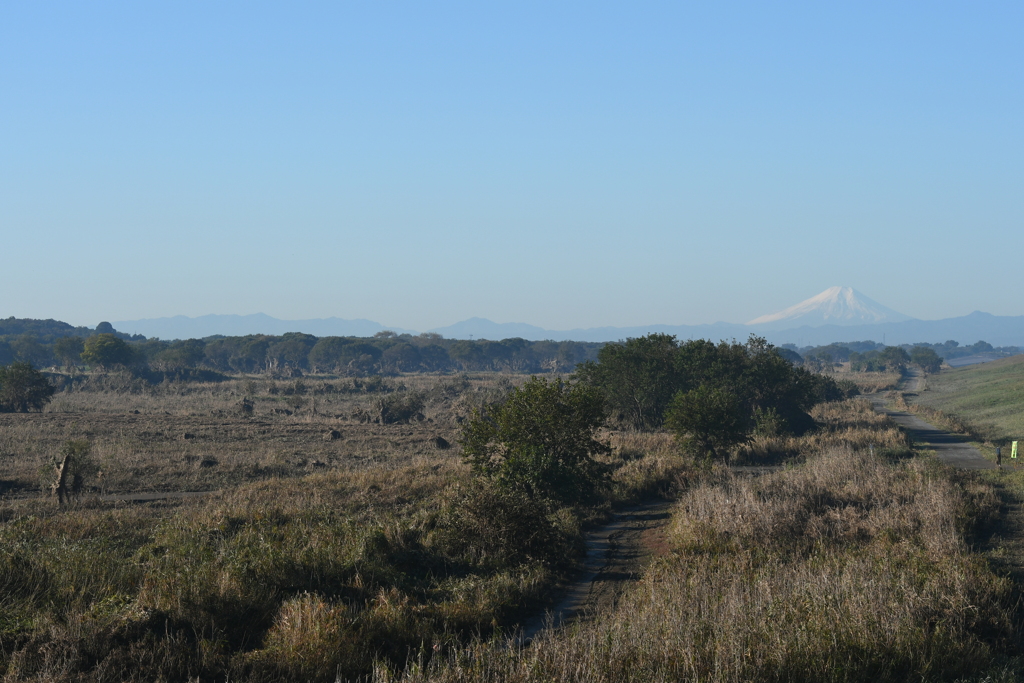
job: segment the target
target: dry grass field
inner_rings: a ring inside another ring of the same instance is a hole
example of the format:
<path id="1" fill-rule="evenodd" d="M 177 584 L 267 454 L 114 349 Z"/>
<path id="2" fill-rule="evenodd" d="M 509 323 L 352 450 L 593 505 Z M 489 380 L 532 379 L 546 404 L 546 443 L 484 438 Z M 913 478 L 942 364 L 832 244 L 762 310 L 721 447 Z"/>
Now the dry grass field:
<path id="1" fill-rule="evenodd" d="M 847 363 L 830 374 L 837 380 L 847 380 L 854 383 L 862 393 L 876 393 L 896 389 L 903 376 L 897 372 L 851 372 Z"/>
<path id="2" fill-rule="evenodd" d="M 513 652 L 496 641 L 483 641 L 400 671 L 381 663 L 375 671 L 377 683 L 476 682 L 771 681 L 1021 681 L 1019 588 L 1010 578 L 998 576 L 972 547 L 999 514 L 1000 502 L 992 487 L 973 477 L 945 470 L 933 460 L 905 457 L 896 459 L 833 443 L 798 467 L 758 477 L 737 476 L 720 469 L 684 493 L 674 509 L 669 552 L 613 610 L 573 629 L 547 633 L 526 650 Z"/>
<path id="3" fill-rule="evenodd" d="M 376 661 L 403 663 L 412 652 L 510 628 L 544 607 L 558 583 L 570 578 L 586 525 L 606 514 L 612 501 L 633 502 L 676 486 L 687 465 L 665 434 L 604 433 L 616 452 L 606 460 L 615 468 L 609 502 L 595 509 L 559 509 L 550 516 L 475 481 L 458 452 L 459 425 L 479 406 L 501 398 L 525 376 L 483 375 L 285 381 L 245 378 L 214 384 L 171 384 L 148 387 L 120 377 L 91 378 L 57 394 L 43 414 L 0 414 L 0 675 L 5 680 L 63 681 L 150 680 L 331 680 L 368 674 Z M 65 509 L 47 491 L 63 443 L 86 438 L 94 468 L 80 495 Z M 170 498 L 141 503 L 110 500 L 112 493 L 208 491 L 202 498 Z M 544 537 L 522 537 L 530 528 L 546 529 Z"/>
<path id="4" fill-rule="evenodd" d="M 42 414 L 0 414 L 0 491 L 28 494 L 41 489 L 40 469 L 47 466 L 67 439 L 86 438 L 92 443 L 92 455 L 102 474 L 90 483 L 97 492 L 210 491 L 270 477 L 299 477 L 315 472 L 348 471 L 374 466 L 395 467 L 426 460 L 433 462 L 457 459 L 453 451 L 438 450 L 438 436 L 453 445 L 461 422 L 472 409 L 506 392 L 521 376 L 493 375 L 450 377 L 415 376 L 377 380 L 273 380 L 250 378 L 212 384 L 178 383 L 150 387 L 138 382 L 109 380 L 59 393 Z M 379 415 L 379 402 L 411 398 L 422 402 L 421 415 L 405 423 L 383 424 L 367 421 Z"/>
<path id="5" fill-rule="evenodd" d="M 43 414 L 0 414 L 0 675 L 4 681 L 330 681 L 374 678 L 379 681 L 948 680 L 1015 669 L 1020 620 L 1016 584 L 994 575 L 971 549 L 973 534 L 999 511 L 991 487 L 914 458 L 905 437 L 863 400 L 821 405 L 813 413 L 821 429 L 805 436 L 755 439 L 734 455 L 749 461 L 789 459 L 785 470 L 755 478 L 690 464 L 665 432 L 607 431 L 614 484 L 604 504 L 589 508 L 543 509 L 477 481 L 457 453 L 458 429 L 474 408 L 504 395 L 525 377 L 485 374 L 358 379 L 277 380 L 243 378 L 215 384 L 139 385 L 124 377 L 89 378 L 58 394 Z M 544 634 L 525 650 L 507 646 L 504 635 L 548 605 L 558 584 L 571 580 L 586 529 L 616 505 L 661 495 L 678 497 L 667 554 L 616 609 L 566 631 Z M 63 509 L 46 493 L 62 443 L 87 438 L 95 467 L 80 496 Z M 100 496 L 151 491 L 206 491 L 205 497 L 130 503 Z"/>

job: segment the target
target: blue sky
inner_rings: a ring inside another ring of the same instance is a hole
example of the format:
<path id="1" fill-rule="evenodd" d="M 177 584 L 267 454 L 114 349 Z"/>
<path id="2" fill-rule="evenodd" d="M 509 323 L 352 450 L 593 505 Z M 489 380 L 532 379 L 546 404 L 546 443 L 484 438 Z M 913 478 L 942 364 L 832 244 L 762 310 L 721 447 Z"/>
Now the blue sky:
<path id="1" fill-rule="evenodd" d="M 962 315 L 978 309 L 1001 315 L 1024 315 L 1020 267 L 1024 243 L 1024 40 L 1024 6 L 1017 3 L 225 3 L 40 3 L 0 2 L 0 317 L 52 317 L 79 324 L 183 314 L 264 312 L 285 319 L 339 316 L 422 330 L 474 316 L 560 328 L 743 321 L 786 307 L 833 285 L 848 285 L 905 314 L 926 319 Z"/>

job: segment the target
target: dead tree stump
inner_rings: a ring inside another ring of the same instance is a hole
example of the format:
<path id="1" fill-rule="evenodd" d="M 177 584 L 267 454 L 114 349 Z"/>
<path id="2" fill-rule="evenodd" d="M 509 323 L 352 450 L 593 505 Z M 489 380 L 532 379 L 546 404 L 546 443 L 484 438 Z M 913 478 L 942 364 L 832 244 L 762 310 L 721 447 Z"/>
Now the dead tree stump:
<path id="1" fill-rule="evenodd" d="M 67 485 L 67 477 L 69 473 L 69 464 L 73 456 L 69 453 L 64 455 L 63 459 L 57 470 L 57 479 L 53 487 L 53 491 L 58 497 L 59 505 L 63 507 L 68 501 L 70 497 Z"/>

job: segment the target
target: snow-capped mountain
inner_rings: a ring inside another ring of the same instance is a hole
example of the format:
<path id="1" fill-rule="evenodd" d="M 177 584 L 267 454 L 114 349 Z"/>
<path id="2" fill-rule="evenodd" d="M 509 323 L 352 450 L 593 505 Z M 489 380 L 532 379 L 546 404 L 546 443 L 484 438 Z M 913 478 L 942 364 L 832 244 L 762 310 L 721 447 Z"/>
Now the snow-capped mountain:
<path id="1" fill-rule="evenodd" d="M 750 321 L 747 325 L 770 329 L 794 328 L 803 326 L 840 325 L 858 325 L 900 322 L 914 319 L 884 306 L 849 287 L 834 286 L 813 297 L 777 313 L 762 316 Z"/>

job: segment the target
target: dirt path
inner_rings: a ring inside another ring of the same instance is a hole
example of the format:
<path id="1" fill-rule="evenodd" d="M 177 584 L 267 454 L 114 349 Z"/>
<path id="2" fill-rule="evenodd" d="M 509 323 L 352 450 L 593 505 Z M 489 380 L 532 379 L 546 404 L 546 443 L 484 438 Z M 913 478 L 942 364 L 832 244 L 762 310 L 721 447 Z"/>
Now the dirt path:
<path id="1" fill-rule="evenodd" d="M 888 415 L 911 436 L 914 442 L 934 451 L 939 460 L 954 467 L 970 470 L 993 469 L 997 466 L 983 457 L 979 450 L 962 438 L 937 427 L 908 412 L 889 408 L 884 394 L 867 395 L 877 411 Z M 909 392 L 918 392 L 922 379 L 921 372 L 915 368 L 908 371 L 908 375 L 903 383 L 902 390 Z"/>
<path id="2" fill-rule="evenodd" d="M 567 589 L 560 601 L 544 615 L 539 616 L 524 624 L 518 640 L 528 642 L 543 628 L 557 628 L 575 619 L 583 618 L 614 607 L 628 585 L 639 579 L 648 560 L 666 551 L 664 528 L 670 517 L 671 501 L 658 501 L 633 507 L 615 514 L 611 522 L 587 535 L 587 551 L 581 578 Z"/>

